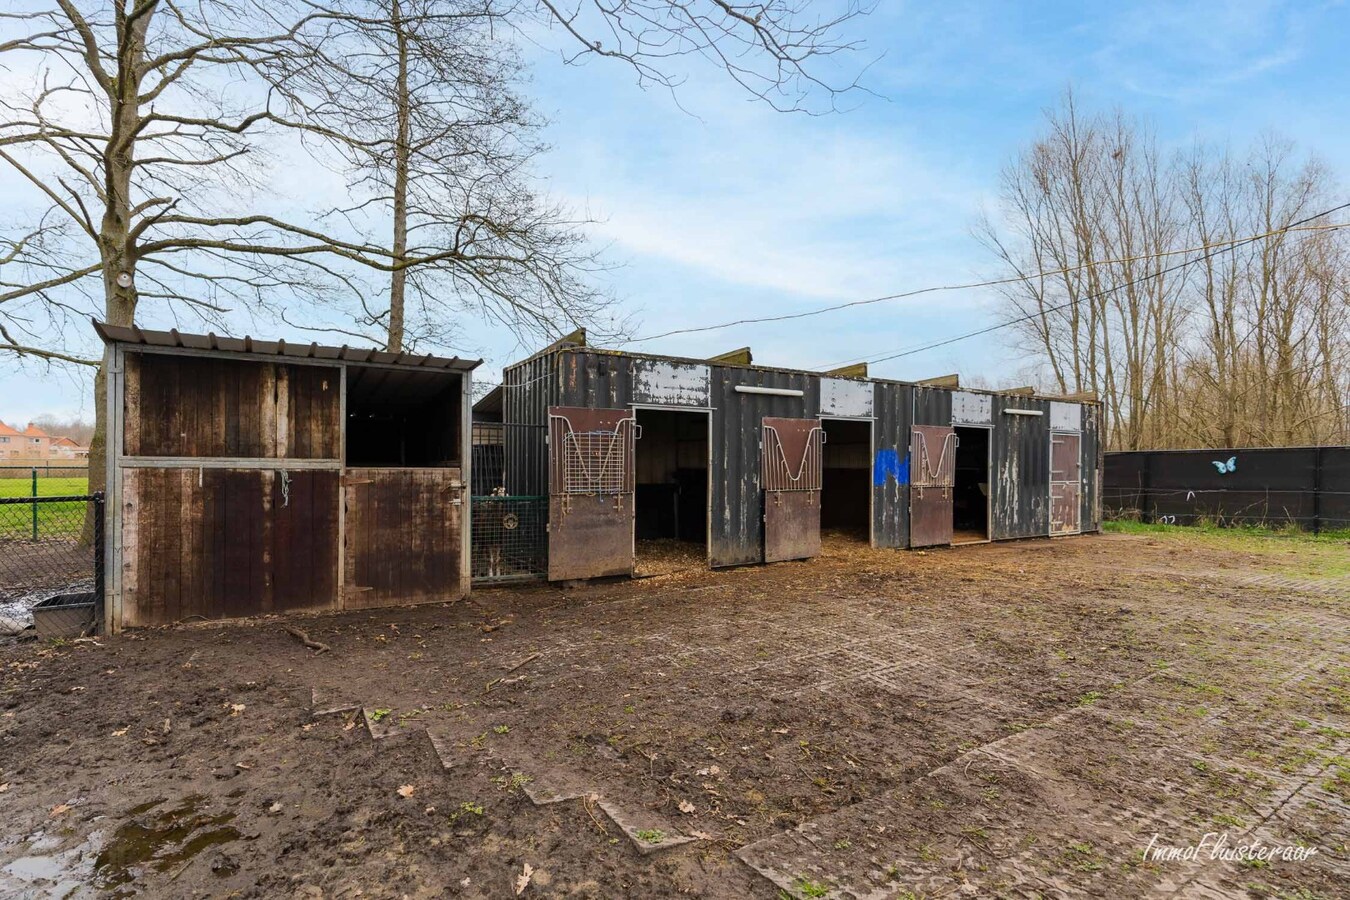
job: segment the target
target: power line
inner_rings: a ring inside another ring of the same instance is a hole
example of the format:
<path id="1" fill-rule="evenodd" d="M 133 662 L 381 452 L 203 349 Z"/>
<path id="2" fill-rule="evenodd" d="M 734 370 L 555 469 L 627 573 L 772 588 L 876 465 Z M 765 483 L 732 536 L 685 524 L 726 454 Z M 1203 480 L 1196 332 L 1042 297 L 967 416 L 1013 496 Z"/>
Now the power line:
<path id="1" fill-rule="evenodd" d="M 1333 230 L 1345 227 L 1348 223 L 1337 223 L 1312 229 L 1302 229 L 1307 223 L 1350 207 L 1350 201 L 1304 218 L 1278 229 L 1234 241 L 1211 245 L 1211 249 L 1203 255 L 1117 285 L 1090 296 L 1076 298 L 1060 304 L 974 331 L 875 358 L 861 357 L 828 365 L 832 367 L 858 362 L 880 363 L 932 350 L 1019 324 L 1074 306 L 1084 301 L 1097 300 L 1123 289 L 1160 277 L 1267 238 L 1297 230 Z M 1002 283 L 1018 282 L 1040 277 L 1033 275 L 1006 279 Z M 1159 256 L 1189 251 L 1170 251 Z"/>
<path id="2" fill-rule="evenodd" d="M 1306 227 L 1299 223 L 1259 234 L 1191 247 L 1105 260 L 1094 260 L 1058 269 L 983 281 L 926 287 L 903 292 L 847 302 L 794 313 L 739 319 L 711 325 L 683 328 L 626 340 L 621 345 L 641 343 L 679 335 L 709 332 L 749 324 L 773 323 L 817 316 L 838 311 L 934 293 L 994 287 L 1056 276 L 1095 266 L 1111 265 L 1199 252 L 1216 248 L 1234 249 L 1238 246 L 1275 235 L 1298 230 L 1314 231 L 1335 230 L 1350 226 L 1350 222 Z M 1303 220 L 1303 223 L 1350 206 L 1346 204 Z"/>

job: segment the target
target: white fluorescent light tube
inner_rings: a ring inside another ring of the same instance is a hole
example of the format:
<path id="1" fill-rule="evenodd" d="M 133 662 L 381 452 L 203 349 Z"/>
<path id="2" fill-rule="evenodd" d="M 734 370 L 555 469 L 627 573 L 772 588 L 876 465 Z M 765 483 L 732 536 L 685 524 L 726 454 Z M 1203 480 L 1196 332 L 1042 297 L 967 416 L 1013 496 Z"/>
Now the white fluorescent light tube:
<path id="1" fill-rule="evenodd" d="M 793 397 L 804 397 L 804 390 L 776 388 L 742 385 L 738 385 L 734 388 L 736 392 L 743 393 L 761 395 Z"/>
<path id="2" fill-rule="evenodd" d="M 1004 414 L 1031 416 L 1043 416 L 1044 412 L 1040 410 L 1016 409 L 1003 409 Z"/>

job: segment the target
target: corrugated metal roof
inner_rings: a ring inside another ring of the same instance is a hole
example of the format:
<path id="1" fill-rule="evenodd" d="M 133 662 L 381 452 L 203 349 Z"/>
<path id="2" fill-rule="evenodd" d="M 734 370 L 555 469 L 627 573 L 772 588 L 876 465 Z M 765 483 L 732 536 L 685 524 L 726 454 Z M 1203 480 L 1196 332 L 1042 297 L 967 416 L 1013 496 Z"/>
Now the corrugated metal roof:
<path id="1" fill-rule="evenodd" d="M 136 344 L 155 347 L 182 348 L 212 352 L 257 354 L 363 364 L 395 365 L 414 368 L 468 372 L 480 365 L 482 360 L 463 360 L 458 357 L 446 358 L 429 354 L 391 353 L 371 348 L 334 347 L 316 344 L 288 344 L 283 338 L 275 341 L 257 340 L 249 336 L 238 338 L 218 336 L 213 333 L 203 334 L 181 333 L 175 329 L 164 332 L 131 327 L 114 326 L 94 320 L 93 327 L 105 343 Z"/>
<path id="2" fill-rule="evenodd" d="M 502 413 L 504 406 L 504 394 L 503 387 L 499 384 L 476 402 L 473 406 L 474 413 Z"/>

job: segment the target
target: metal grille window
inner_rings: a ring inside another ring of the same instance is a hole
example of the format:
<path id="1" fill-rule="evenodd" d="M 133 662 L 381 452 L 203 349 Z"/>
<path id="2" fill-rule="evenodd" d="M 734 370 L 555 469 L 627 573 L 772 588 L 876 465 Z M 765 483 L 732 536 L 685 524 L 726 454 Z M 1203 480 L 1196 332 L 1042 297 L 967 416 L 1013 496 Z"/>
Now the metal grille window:
<path id="1" fill-rule="evenodd" d="M 931 446 L 928 438 L 933 437 L 933 444 L 938 444 L 938 435 L 921 430 L 917 426 L 912 433 L 911 460 L 911 485 L 917 488 L 952 488 L 954 484 L 955 462 L 955 451 L 958 439 L 956 435 L 948 429 L 946 434 L 941 435 L 940 446 Z"/>
<path id="2" fill-rule="evenodd" d="M 785 436 L 773 425 L 765 423 L 764 427 L 763 486 L 764 491 L 818 491 L 822 489 L 823 469 L 822 463 L 823 431 L 819 426 L 812 427 L 806 433 L 803 440 L 800 434 Z"/>
<path id="3" fill-rule="evenodd" d="M 553 454 L 556 468 L 554 484 L 556 493 L 571 494 L 628 494 L 634 490 L 634 475 L 630 461 L 638 427 L 632 417 L 620 419 L 613 428 L 578 431 L 568 417 L 550 414 L 550 441 L 556 449 Z"/>

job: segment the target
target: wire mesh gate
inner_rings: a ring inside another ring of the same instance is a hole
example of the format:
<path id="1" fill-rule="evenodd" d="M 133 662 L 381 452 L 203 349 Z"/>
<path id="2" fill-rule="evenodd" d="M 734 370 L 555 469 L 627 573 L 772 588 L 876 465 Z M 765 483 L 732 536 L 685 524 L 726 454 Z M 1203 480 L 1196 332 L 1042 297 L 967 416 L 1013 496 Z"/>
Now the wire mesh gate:
<path id="1" fill-rule="evenodd" d="M 544 426 L 494 423 L 474 423 L 472 427 L 471 570 L 473 583 L 484 584 L 543 578 L 547 572 L 547 523 L 548 499 L 541 486 L 534 485 L 528 471 L 512 472 L 514 461 L 529 453 L 542 437 Z M 507 494 L 509 483 L 533 491 L 525 494 Z"/>
<path id="2" fill-rule="evenodd" d="M 103 620 L 104 498 L 102 493 L 81 495 L 13 498 L 0 498 L 0 635 L 17 635 L 32 627 L 41 638 L 77 637 L 99 631 Z"/>

